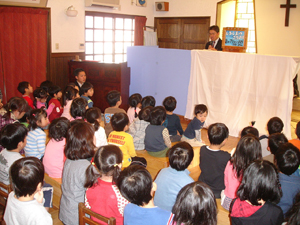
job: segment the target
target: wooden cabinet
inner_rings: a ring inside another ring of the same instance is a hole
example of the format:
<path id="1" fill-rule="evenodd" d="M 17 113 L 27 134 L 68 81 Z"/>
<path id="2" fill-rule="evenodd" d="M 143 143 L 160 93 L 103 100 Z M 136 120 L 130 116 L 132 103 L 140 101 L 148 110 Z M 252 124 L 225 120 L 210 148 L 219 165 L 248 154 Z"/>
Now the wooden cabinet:
<path id="1" fill-rule="evenodd" d="M 69 61 L 69 82 L 74 82 L 75 78 L 73 74 L 73 71 L 78 68 L 82 68 L 86 73 L 87 77 L 87 81 L 93 84 L 94 88 L 94 94 L 92 98 L 95 107 L 101 108 L 102 113 L 109 106 L 105 98 L 108 92 L 112 90 L 118 90 L 121 94 L 122 100 L 122 104 L 123 105 L 119 106 L 127 111 L 128 107 L 129 90 L 130 80 L 130 68 L 127 67 L 127 63 L 113 64 L 93 62 L 94 61 Z"/>

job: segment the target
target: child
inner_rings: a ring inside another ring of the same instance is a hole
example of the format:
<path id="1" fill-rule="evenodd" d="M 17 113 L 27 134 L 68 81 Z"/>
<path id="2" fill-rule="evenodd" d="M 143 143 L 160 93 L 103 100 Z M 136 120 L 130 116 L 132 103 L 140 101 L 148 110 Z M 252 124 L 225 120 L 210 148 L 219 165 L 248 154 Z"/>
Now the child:
<path id="1" fill-rule="evenodd" d="M 283 215 L 282 211 L 280 207 L 276 205 L 279 202 L 282 195 L 279 182 L 278 181 L 278 175 L 275 168 L 273 164 L 267 161 L 256 161 L 251 163 L 244 172 L 243 177 L 241 184 L 238 189 L 237 194 L 237 199 L 233 200 L 233 205 L 232 203 L 230 212 L 231 222 L 232 225 L 241 224 L 262 224 L 266 225 L 277 224 L 281 224 L 283 221 Z"/>
<path id="2" fill-rule="evenodd" d="M 267 128 L 269 135 L 276 133 L 281 133 L 283 129 L 284 125 L 281 119 L 277 117 L 272 117 L 268 122 L 267 124 Z M 261 143 L 262 149 L 262 157 L 264 157 L 270 155 L 270 153 L 267 149 L 268 145 L 268 137 L 267 135 L 263 135 L 259 138 Z"/>
<path id="3" fill-rule="evenodd" d="M 139 112 L 138 118 L 133 121 L 134 122 L 130 124 L 128 133 L 133 137 L 133 139 L 135 150 L 144 150 L 145 148 L 144 139 L 145 141 L 145 131 L 147 127 L 150 123 L 150 113 L 153 107 L 152 106 L 148 106 L 144 108 Z"/>
<path id="4" fill-rule="evenodd" d="M 50 123 L 55 119 L 60 117 L 62 115 L 63 111 L 63 109 L 60 103 L 60 100 L 62 96 L 61 88 L 58 86 L 54 86 L 56 85 L 49 87 L 49 93 L 52 98 L 51 99 L 49 102 L 50 106 L 53 103 L 55 105 L 53 109 L 50 113 L 49 115 L 49 119 Z"/>
<path id="5" fill-rule="evenodd" d="M 23 98 L 27 101 L 28 105 L 33 109 L 35 108 L 33 104 L 33 102 L 31 98 L 30 99 L 30 94 L 34 93 L 33 92 L 33 87 L 28 83 L 30 82 L 24 81 L 19 83 L 17 88 L 20 93 L 21 93 Z"/>
<path id="6" fill-rule="evenodd" d="M 217 206 L 215 198 L 213 193 L 209 187 L 204 183 L 198 181 L 187 185 L 181 189 L 178 195 L 174 206 L 172 211 L 174 214 L 173 225 L 186 224 L 211 225 L 217 225 Z"/>
<path id="7" fill-rule="evenodd" d="M 48 94 L 50 94 L 49 89 L 50 91 L 50 87 L 54 86 L 53 82 L 52 82 L 48 80 L 45 80 L 47 81 L 43 81 L 40 85 L 40 88 L 44 89 L 48 95 L 47 97 L 46 104 L 47 106 L 51 105 L 49 103 L 52 97 Z"/>
<path id="8" fill-rule="evenodd" d="M 76 79 L 75 84 L 79 89 L 79 93 L 80 91 L 82 86 L 86 81 L 86 74 L 84 70 L 80 68 L 76 68 L 78 69 L 75 69 L 73 73 L 74 73 L 75 79 Z"/>
<path id="9" fill-rule="evenodd" d="M 278 205 L 282 209 L 284 216 L 293 204 L 293 200 L 295 196 L 300 190 L 300 177 L 293 174 L 298 169 L 300 162 L 300 154 L 299 149 L 290 143 L 286 143 L 281 145 L 275 155 L 275 163 L 279 171 L 279 181 L 281 185 L 281 189 L 283 194 Z"/>
<path id="10" fill-rule="evenodd" d="M 295 134 L 297 135 L 297 139 L 294 139 L 288 141 L 291 143 L 299 149 L 300 152 L 300 122 L 298 122 L 295 130 Z"/>
<path id="11" fill-rule="evenodd" d="M 104 128 L 101 125 L 100 127 L 101 119 L 101 111 L 99 108 L 95 107 L 91 108 L 90 107 L 87 111 L 86 109 L 86 117 L 85 115 L 87 122 L 88 122 L 93 125 L 95 129 L 96 147 L 98 148 L 102 146 L 107 145 L 107 139 Z"/>
<path id="12" fill-rule="evenodd" d="M 161 209 L 155 206 L 153 200 L 153 196 L 156 189 L 156 184 L 152 180 L 150 173 L 143 167 L 138 165 L 134 165 L 124 169 L 121 173 L 117 181 L 117 185 L 121 192 L 121 193 L 130 203 L 126 205 L 124 212 L 124 225 L 138 224 L 149 225 L 167 225 L 172 221 L 173 215 L 171 212 Z"/>
<path id="13" fill-rule="evenodd" d="M 122 103 L 121 95 L 119 91 L 114 90 L 112 91 L 111 91 L 107 94 L 106 99 L 110 107 L 105 109 L 104 113 L 105 123 L 105 128 L 106 136 L 108 137 L 111 131 L 112 133 L 113 129 L 110 122 L 112 116 L 116 113 L 126 113 L 124 109 L 120 109 L 119 107 Z"/>
<path id="14" fill-rule="evenodd" d="M 241 138 L 246 135 L 249 134 L 251 134 L 258 138 L 259 138 L 259 134 L 258 130 L 254 127 L 250 126 L 248 126 L 244 128 L 243 129 L 241 132 Z"/>
<path id="15" fill-rule="evenodd" d="M 152 109 L 150 113 L 150 125 L 148 125 L 145 131 L 145 148 L 149 154 L 155 157 L 166 157 L 168 149 L 171 147 L 171 143 L 168 130 L 163 126 L 162 125 L 166 117 L 166 112 L 163 106 L 157 106 Z"/>
<path id="16" fill-rule="evenodd" d="M 202 146 L 200 149 L 200 167 L 201 173 L 198 180 L 203 182 L 207 184 L 212 190 L 217 198 L 220 198 L 221 191 L 225 188 L 224 181 L 224 171 L 227 164 L 230 158 L 230 153 L 220 150 L 225 144 L 228 138 L 229 131 L 226 125 L 222 123 L 216 123 L 209 126 L 208 131 L 208 138 L 210 142 L 210 146 Z"/>
<path id="17" fill-rule="evenodd" d="M 171 143 L 172 142 L 177 142 L 181 140 L 181 135 L 183 134 L 183 130 L 181 125 L 179 117 L 175 114 L 172 112 L 175 110 L 177 102 L 175 98 L 172 96 L 168 96 L 170 97 L 165 98 L 163 102 L 163 106 L 165 107 L 166 111 L 166 119 L 163 125 L 168 129 L 170 136 Z"/>
<path id="18" fill-rule="evenodd" d="M 42 186 L 44 178 L 44 168 L 40 160 L 33 157 L 25 157 L 27 158 L 22 158 L 14 162 L 11 167 L 10 174 L 13 190 L 9 195 L 7 201 L 4 217 L 6 224 L 13 224 L 17 225 L 26 224 L 37 224 L 52 225 L 53 223 L 51 216 L 42 205 L 43 201 L 43 195 Z"/>
<path id="19" fill-rule="evenodd" d="M 49 138 L 51 138 L 46 147 L 45 154 L 43 159 L 43 163 L 45 168 L 45 171 L 50 177 L 55 178 L 61 178 L 63 169 L 64 163 L 66 159 L 64 154 L 64 150 L 66 143 L 66 138 L 65 140 L 69 127 L 70 129 L 70 122 L 67 118 L 63 117 L 59 117 L 61 118 L 54 119 L 52 123 L 50 124 L 49 129 Z"/>
<path id="20" fill-rule="evenodd" d="M 35 109 L 31 111 L 29 118 L 29 131 L 27 139 L 27 143 L 25 147 L 25 157 L 32 156 L 36 157 L 41 160 L 44 155 L 45 150 L 46 146 L 46 135 L 43 129 L 45 127 L 49 124 L 49 122 L 46 111 L 42 109 Z"/>
<path id="21" fill-rule="evenodd" d="M 99 214 L 106 217 L 112 217 L 116 218 L 116 225 L 123 225 L 123 215 L 124 207 L 129 203 L 121 194 L 115 183 L 121 171 L 122 163 L 123 156 L 121 151 L 118 146 L 111 145 L 107 145 L 99 148 L 96 152 L 93 160 L 94 162 L 87 168 L 86 173 L 86 179 L 85 186 L 86 190 L 85 203 L 86 207 Z M 100 221 L 92 217 L 93 220 L 97 222 L 101 222 Z"/>
<path id="22" fill-rule="evenodd" d="M 47 113 L 48 116 L 51 113 L 55 106 L 55 104 L 53 103 L 47 108 L 46 102 L 47 100 L 48 94 L 45 90 L 41 88 L 37 88 L 33 93 L 34 99 L 35 97 L 33 104 L 37 109 L 43 108 Z"/>
<path id="23" fill-rule="evenodd" d="M 13 124 L 9 124 L 4 127 L 1 131 L 0 136 L 0 141 L 1 145 L 5 148 L 0 154 L 0 182 L 1 182 L 7 185 L 10 183 L 9 178 L 9 170 L 12 164 L 17 160 L 23 157 L 21 155 L 19 152 L 25 147 L 26 143 L 26 137 L 28 133 L 28 132 L 25 126 L 19 123 L 15 123 Z"/>
<path id="24" fill-rule="evenodd" d="M 263 159 L 268 161 L 272 163 L 274 163 L 274 156 L 276 153 L 280 145 L 281 145 L 288 142 L 288 140 L 284 134 L 280 133 L 273 133 L 275 134 L 271 134 L 268 138 L 268 147 L 267 149 L 271 154 L 264 157 Z"/>
<path id="25" fill-rule="evenodd" d="M 292 207 L 289 210 L 286 215 L 286 223 L 283 223 L 283 225 L 299 225 L 300 217 L 300 192 L 298 192 L 294 199 L 294 203 Z"/>
<path id="26" fill-rule="evenodd" d="M 85 118 L 85 114 L 87 107 L 88 109 L 88 104 L 86 100 L 82 98 L 77 98 L 73 100 L 70 109 L 70 113 L 72 117 L 71 117 L 70 121 L 72 121 L 78 119 L 83 119 Z"/>
<path id="27" fill-rule="evenodd" d="M 150 106 L 155 107 L 156 101 L 154 97 L 152 96 L 144 96 L 146 97 L 142 98 L 141 105 L 142 105 L 141 107 L 142 109 L 148 106 Z"/>
<path id="28" fill-rule="evenodd" d="M 108 138 L 108 144 L 111 144 L 119 146 L 123 154 L 123 158 L 122 165 L 124 167 L 128 167 L 133 161 L 133 163 L 142 165 L 146 168 L 147 163 L 145 159 L 141 157 L 137 157 L 137 155 L 134 148 L 133 139 L 131 135 L 124 131 L 128 131 L 129 121 L 128 117 L 126 113 L 116 113 L 112 116 L 111 121 L 111 123 L 114 130 L 115 131 L 111 132 Z"/>
<path id="29" fill-rule="evenodd" d="M 17 120 L 21 119 L 24 116 L 28 106 L 28 104 L 25 99 L 18 97 L 14 97 L 9 100 L 9 101 L 4 107 L 0 109 L 0 131 L 5 125 L 17 122 Z M 3 148 L 0 143 L 0 152 L 1 152 Z"/>
<path id="30" fill-rule="evenodd" d="M 194 151 L 190 144 L 186 142 L 180 142 L 170 148 L 168 155 L 169 155 L 169 160 L 170 166 L 161 170 L 156 177 L 155 182 L 157 184 L 157 188 L 154 199 L 154 204 L 159 207 L 166 210 L 171 211 L 176 199 L 176 197 L 179 192 L 184 186 L 195 181 L 189 176 L 189 172 L 187 168 L 193 159 L 194 155 Z"/>
<path id="31" fill-rule="evenodd" d="M 208 111 L 207 107 L 203 104 L 200 104 L 195 106 L 194 111 L 195 116 L 194 118 L 188 125 L 182 136 L 181 140 L 190 143 L 192 147 L 201 146 L 203 145 L 201 138 L 201 130 L 205 122 L 208 112 Z"/>
<path id="32" fill-rule="evenodd" d="M 262 159 L 261 146 L 258 137 L 253 136 L 251 133 L 242 137 L 238 143 L 236 150 L 230 160 L 227 164 L 224 173 L 224 178 L 225 190 L 221 192 L 221 205 L 228 211 L 232 200 L 236 197 L 236 192 L 239 186 L 243 176 L 243 172 L 253 161 Z"/>
<path id="33" fill-rule="evenodd" d="M 87 168 L 90 164 L 90 158 L 93 157 L 94 153 L 95 146 L 93 142 L 94 140 L 94 128 L 90 124 L 80 120 L 77 120 L 76 122 L 68 131 L 66 139 L 66 144 L 64 152 L 67 158 L 65 162 L 63 170 L 62 183 L 61 187 L 62 189 L 62 195 L 60 203 L 60 208 L 59 217 L 62 222 L 67 225 L 73 225 L 79 223 L 78 212 L 78 206 L 79 202 L 84 202 L 85 188 L 84 189 L 85 178 L 86 180 L 85 172 Z"/>
<path id="34" fill-rule="evenodd" d="M 67 86 L 64 91 L 62 96 L 62 100 L 63 112 L 61 116 L 62 117 L 64 117 L 70 120 L 72 117 L 70 113 L 70 109 L 72 102 L 75 98 L 79 96 L 78 94 L 79 92 L 75 88 Z"/>
<path id="35" fill-rule="evenodd" d="M 93 107 L 93 102 L 90 97 L 92 97 L 94 93 L 94 89 L 92 84 L 89 82 L 85 82 L 81 87 L 80 92 L 81 93 L 79 93 L 81 97 L 85 99 L 88 103 L 88 107 L 91 108 Z"/>
<path id="36" fill-rule="evenodd" d="M 137 93 L 130 96 L 128 101 L 130 106 L 127 111 L 127 116 L 128 114 L 130 125 L 134 120 L 136 118 L 137 118 L 140 111 L 142 96 L 139 94 Z"/>

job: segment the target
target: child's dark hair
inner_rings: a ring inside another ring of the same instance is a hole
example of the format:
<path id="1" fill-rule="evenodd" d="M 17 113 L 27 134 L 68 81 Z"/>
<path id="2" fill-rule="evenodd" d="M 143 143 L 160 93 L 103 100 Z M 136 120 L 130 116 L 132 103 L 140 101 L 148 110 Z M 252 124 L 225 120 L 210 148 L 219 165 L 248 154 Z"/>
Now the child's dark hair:
<path id="1" fill-rule="evenodd" d="M 146 97 L 142 98 L 141 105 L 142 103 L 142 109 L 148 106 L 150 106 L 155 107 L 156 101 L 154 97 L 152 96 L 144 96 Z"/>
<path id="2" fill-rule="evenodd" d="M 123 131 L 127 124 L 128 126 L 129 122 L 129 119 L 126 113 L 115 113 L 111 118 L 111 123 L 113 130 L 118 131 Z"/>
<path id="3" fill-rule="evenodd" d="M 93 186 L 97 181 L 97 179 L 103 175 L 110 176 L 114 177 L 113 178 L 113 182 L 115 183 L 121 171 L 120 167 L 119 166 L 122 162 L 123 156 L 122 152 L 118 146 L 112 145 L 108 145 L 104 146 L 101 146 L 96 152 L 93 159 L 94 165 L 92 163 L 86 170 L 86 179 L 84 187 L 89 188 Z"/>
<path id="4" fill-rule="evenodd" d="M 149 202 L 152 198 L 151 192 L 153 183 L 151 175 L 145 167 L 138 165 L 132 165 L 122 170 L 117 180 L 117 185 L 122 195 L 130 202 L 137 205 L 142 206 L 149 203 Z"/>
<path id="5" fill-rule="evenodd" d="M 168 153 L 170 166 L 174 169 L 178 171 L 182 171 L 186 169 L 190 164 L 193 159 L 194 155 L 194 152 L 192 147 L 189 143 L 185 142 L 179 142 L 170 148 Z"/>
<path id="6" fill-rule="evenodd" d="M 15 111 L 18 111 L 19 113 L 26 112 L 28 109 L 28 105 L 27 101 L 23 98 L 19 97 L 12 97 L 4 107 L 3 107 L 6 111 L 7 112 L 3 115 L 3 119 L 4 118 L 7 120 L 11 118 L 11 114 Z"/>
<path id="7" fill-rule="evenodd" d="M 165 108 L 161 106 L 156 106 L 158 107 L 155 107 L 151 110 L 150 115 L 150 124 L 153 125 L 162 125 L 163 122 L 166 118 L 166 112 Z"/>
<path id="8" fill-rule="evenodd" d="M 63 117 L 59 117 L 59 118 L 54 119 L 51 123 L 49 127 L 49 137 L 54 139 L 54 140 L 58 142 L 59 141 L 63 140 L 63 138 L 66 138 L 67 133 L 70 127 L 70 122 L 67 118 Z"/>
<path id="9" fill-rule="evenodd" d="M 28 195 L 33 195 L 35 192 L 39 183 L 43 184 L 44 176 L 44 167 L 42 163 L 38 158 L 34 157 L 25 157 L 18 160 L 13 163 L 10 169 L 10 175 L 12 186 L 16 196 L 19 198 L 24 196 L 25 197 Z"/>
<path id="10" fill-rule="evenodd" d="M 204 225 L 217 225 L 217 206 L 216 202 L 215 197 L 211 189 L 203 182 L 198 181 L 189 184 L 183 187 L 180 191 L 177 196 L 176 201 L 173 207 L 172 212 L 174 215 L 173 224 L 186 224 L 193 225 L 191 224 Z"/>
<path id="11" fill-rule="evenodd" d="M 280 145 L 281 145 L 288 142 L 288 140 L 284 134 L 280 133 L 273 133 L 275 134 L 271 134 L 268 138 L 268 146 L 270 150 L 270 152 L 274 155 L 275 155 Z"/>
<path id="12" fill-rule="evenodd" d="M 25 89 L 28 89 L 29 87 L 29 82 L 25 81 L 21 82 L 18 84 L 17 90 L 22 94 L 25 94 Z"/>
<path id="13" fill-rule="evenodd" d="M 269 135 L 276 133 L 281 133 L 283 129 L 284 125 L 282 121 L 279 117 L 273 117 L 268 121 L 267 125 L 267 129 L 269 133 Z"/>
<path id="14" fill-rule="evenodd" d="M 62 99 L 61 101 L 63 102 L 61 102 L 64 107 L 67 104 L 67 100 L 73 100 L 76 96 L 78 92 L 78 90 L 70 86 L 67 86 L 63 92 L 62 95 Z"/>
<path id="15" fill-rule="evenodd" d="M 143 120 L 147 122 L 150 122 L 150 115 L 151 111 L 153 108 L 152 106 L 148 106 L 146 107 L 141 109 L 141 111 L 140 111 L 138 116 L 140 120 Z"/>
<path id="16" fill-rule="evenodd" d="M 61 88 L 59 86 L 55 85 L 54 85 L 50 87 L 49 86 L 49 91 L 48 92 L 51 97 L 54 97 L 54 94 L 59 94 L 57 93 L 61 91 Z"/>
<path id="17" fill-rule="evenodd" d="M 177 103 L 176 99 L 172 96 L 169 96 L 165 98 L 163 102 L 163 106 L 165 107 L 166 111 L 173 112 L 175 110 Z"/>
<path id="18" fill-rule="evenodd" d="M 235 153 L 233 155 L 230 160 L 233 166 L 233 169 L 235 169 L 237 176 L 237 178 L 241 178 L 245 170 L 253 161 L 262 159 L 262 152 L 261 145 L 259 139 L 255 136 L 251 134 L 250 134 L 243 136 L 238 143 L 236 149 Z"/>
<path id="19" fill-rule="evenodd" d="M 83 121 L 84 120 L 79 120 L 75 122 L 75 124 L 71 126 L 67 133 L 66 140 L 66 145 L 64 151 L 65 155 L 67 158 L 72 160 L 85 159 L 92 157 L 94 155 L 94 151 L 95 147 L 93 140 L 94 140 L 94 129 L 92 125 Z"/>
<path id="20" fill-rule="evenodd" d="M 287 225 L 300 225 L 300 192 L 298 192 L 294 198 L 294 203 L 287 213 L 286 213 L 285 217 L 286 219 Z"/>
<path id="21" fill-rule="evenodd" d="M 297 132 L 295 132 L 299 140 L 300 138 L 300 121 L 299 121 L 296 126 L 296 130 L 295 131 Z"/>
<path id="22" fill-rule="evenodd" d="M 197 104 L 199 105 L 195 105 L 194 111 L 194 115 L 201 114 L 205 113 L 206 111 L 208 114 L 208 110 L 206 105 L 202 104 Z"/>
<path id="23" fill-rule="evenodd" d="M 70 108 L 70 113 L 73 118 L 76 119 L 76 117 L 82 117 L 83 120 L 85 117 L 86 108 L 88 105 L 88 101 L 87 103 L 86 99 L 81 98 L 77 98 L 73 100 Z"/>
<path id="24" fill-rule="evenodd" d="M 30 114 L 28 119 L 29 121 L 29 125 L 28 127 L 30 131 L 30 129 L 35 130 L 37 128 L 38 128 L 37 122 L 41 122 L 42 117 L 46 118 L 47 116 L 47 112 L 42 108 L 38 109 L 33 109 Z"/>
<path id="25" fill-rule="evenodd" d="M 86 93 L 86 91 L 87 93 L 89 89 L 93 88 L 93 85 L 89 82 L 85 82 L 81 87 L 79 94 L 80 96 Z"/>
<path id="26" fill-rule="evenodd" d="M 106 99 L 108 103 L 111 107 L 116 105 L 119 100 L 120 102 L 121 96 L 121 95 L 119 91 L 113 90 L 114 91 L 110 91 L 106 96 Z"/>
<path id="27" fill-rule="evenodd" d="M 241 137 L 242 137 L 248 134 L 251 134 L 259 138 L 259 132 L 256 128 L 251 126 L 248 126 L 244 128 L 243 129 L 241 132 Z"/>
<path id="28" fill-rule="evenodd" d="M 52 81 L 46 80 L 47 81 L 43 81 L 40 85 L 40 88 L 44 89 L 48 94 L 49 92 L 50 87 L 54 85 Z"/>
<path id="29" fill-rule="evenodd" d="M 0 134 L 0 144 L 5 148 L 8 150 L 12 150 L 17 149 L 19 143 L 24 141 L 28 133 L 28 131 L 26 127 L 22 124 L 18 123 L 11 123 L 13 124 L 8 124 L 1 129 Z"/>
<path id="30" fill-rule="evenodd" d="M 220 145 L 227 137 L 228 139 L 229 131 L 226 125 L 222 123 L 213 123 L 215 124 L 211 124 L 208 129 L 208 136 L 210 143 L 210 144 L 215 145 Z"/>
<path id="31" fill-rule="evenodd" d="M 251 204 L 256 206 L 260 205 L 259 200 L 269 201 L 275 204 L 279 203 L 281 196 L 282 198 L 282 193 L 277 172 L 275 166 L 271 163 L 265 160 L 261 161 L 257 160 L 250 164 L 246 169 L 243 174 L 242 181 L 237 191 L 237 196 L 243 201 L 248 200 Z"/>
<path id="32" fill-rule="evenodd" d="M 78 68 L 74 70 L 73 73 L 75 77 L 79 75 L 80 72 L 84 72 L 85 71 L 81 68 Z"/>
<path id="33" fill-rule="evenodd" d="M 99 130 L 100 124 L 98 121 L 99 117 L 101 120 L 101 111 L 100 109 L 96 107 L 93 107 L 86 110 L 86 112 L 85 117 L 88 123 L 89 122 L 91 124 L 95 125 L 94 126 L 95 131 Z"/>
<path id="34" fill-rule="evenodd" d="M 136 93 L 132 95 L 129 97 L 129 98 L 128 102 L 131 107 L 135 108 L 135 119 L 138 115 L 136 111 L 137 106 L 140 102 L 141 104 L 142 98 L 142 96 L 140 94 Z"/>
<path id="35" fill-rule="evenodd" d="M 278 170 L 284 174 L 289 175 L 293 174 L 298 168 L 300 163 L 300 153 L 299 149 L 292 144 L 290 143 L 285 143 L 281 145 L 280 146 L 278 150 L 275 155 L 275 159 Z"/>
<path id="36" fill-rule="evenodd" d="M 37 106 L 37 99 L 35 98 L 39 98 L 42 99 L 47 98 L 48 94 L 43 88 L 38 88 L 34 90 L 33 93 L 34 99 L 33 104 L 36 108 Z"/>

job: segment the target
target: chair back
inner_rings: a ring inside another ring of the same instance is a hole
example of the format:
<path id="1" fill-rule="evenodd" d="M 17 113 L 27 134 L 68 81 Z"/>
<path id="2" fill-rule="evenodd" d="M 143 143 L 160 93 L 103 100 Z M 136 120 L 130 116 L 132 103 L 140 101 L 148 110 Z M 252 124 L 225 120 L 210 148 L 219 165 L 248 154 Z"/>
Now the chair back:
<path id="1" fill-rule="evenodd" d="M 0 205 L 4 206 L 4 207 L 6 206 L 6 202 L 8 197 L 8 195 L 12 190 L 10 185 L 5 185 L 4 183 L 0 182 Z"/>
<path id="2" fill-rule="evenodd" d="M 96 213 L 89 209 L 85 207 L 84 203 L 80 202 L 78 206 L 79 208 L 79 225 L 83 225 L 87 224 L 92 225 L 100 225 L 99 223 L 92 220 L 91 218 L 87 217 L 87 215 L 92 216 L 107 224 L 112 225 L 116 225 L 116 219 L 113 217 L 108 218 Z"/>

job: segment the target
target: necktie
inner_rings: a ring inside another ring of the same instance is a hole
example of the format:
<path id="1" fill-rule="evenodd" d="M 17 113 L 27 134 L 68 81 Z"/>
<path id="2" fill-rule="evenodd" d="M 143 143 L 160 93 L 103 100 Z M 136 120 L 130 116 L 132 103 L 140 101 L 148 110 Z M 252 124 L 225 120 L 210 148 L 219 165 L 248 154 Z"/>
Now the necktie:
<path id="1" fill-rule="evenodd" d="M 215 41 L 214 40 L 212 46 L 214 49 L 215 43 Z"/>

